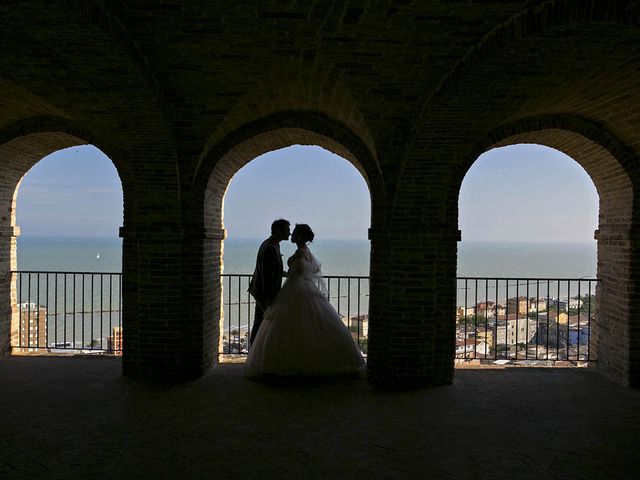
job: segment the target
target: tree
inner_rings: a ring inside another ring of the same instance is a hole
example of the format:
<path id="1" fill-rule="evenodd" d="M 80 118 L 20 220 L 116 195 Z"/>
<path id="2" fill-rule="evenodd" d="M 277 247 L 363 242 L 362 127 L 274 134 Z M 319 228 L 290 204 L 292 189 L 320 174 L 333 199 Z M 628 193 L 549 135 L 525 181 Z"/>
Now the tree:
<path id="1" fill-rule="evenodd" d="M 595 295 L 587 294 L 584 294 L 581 299 L 582 302 L 579 309 L 580 313 L 588 315 L 590 312 L 592 316 L 597 313 L 597 305 Z"/>
<path id="2" fill-rule="evenodd" d="M 459 321 L 462 324 L 467 324 L 467 327 L 474 327 L 477 325 L 484 325 L 486 318 L 485 316 L 481 315 L 468 315 L 460 318 Z"/>

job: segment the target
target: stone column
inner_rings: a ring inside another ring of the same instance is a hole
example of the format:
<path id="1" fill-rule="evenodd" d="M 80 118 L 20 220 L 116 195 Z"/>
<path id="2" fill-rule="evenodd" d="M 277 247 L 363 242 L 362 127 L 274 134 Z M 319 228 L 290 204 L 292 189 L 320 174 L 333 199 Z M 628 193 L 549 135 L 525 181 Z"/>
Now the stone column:
<path id="1" fill-rule="evenodd" d="M 186 340 L 188 348 L 187 352 L 189 369 L 200 375 L 217 363 L 220 339 L 220 327 L 222 315 L 222 281 L 221 277 L 222 269 L 222 244 L 227 232 L 221 228 L 203 227 L 186 228 L 184 244 L 184 270 L 183 283 L 185 308 L 184 313 L 189 319 L 189 326 Z"/>
<path id="2" fill-rule="evenodd" d="M 180 230 L 136 227 L 122 229 L 123 250 L 123 371 L 125 375 L 141 378 L 157 378 L 167 380 L 185 380 L 197 378 L 217 362 L 221 309 L 221 247 L 224 236 L 224 229 L 185 228 Z"/>
<path id="3" fill-rule="evenodd" d="M 636 266 L 640 244 L 640 232 L 635 232 L 627 225 L 615 225 L 601 224 L 595 234 L 598 244 L 598 276 L 600 280 L 596 294 L 598 310 L 592 330 L 590 357 L 596 360 L 597 370 L 606 377 L 628 386 L 640 387 L 640 349 L 638 349 L 640 329 L 640 302 L 637 298 L 634 277 L 638 275 Z"/>
<path id="4" fill-rule="evenodd" d="M 456 244 L 460 233 L 449 225 L 434 225 L 412 230 L 391 230 L 384 232 L 371 231 L 372 251 L 368 370 L 369 380 L 374 386 L 403 388 L 432 386 L 451 383 L 453 377 L 455 334 Z"/>
<path id="5" fill-rule="evenodd" d="M 0 228 L 0 358 L 11 354 L 12 336 L 12 331 L 17 329 L 12 329 L 13 324 L 17 326 L 19 321 L 17 305 L 16 278 L 11 272 L 17 270 L 17 238 L 21 232 L 18 226 L 4 226 Z"/>
<path id="6" fill-rule="evenodd" d="M 123 296 L 122 300 L 123 350 L 123 374 L 140 378 L 169 380 L 193 377 L 188 364 L 188 345 L 185 340 L 191 319 L 184 310 L 182 275 L 182 232 L 166 223 L 165 225 L 139 225 L 122 228 L 121 233 L 123 240 Z"/>

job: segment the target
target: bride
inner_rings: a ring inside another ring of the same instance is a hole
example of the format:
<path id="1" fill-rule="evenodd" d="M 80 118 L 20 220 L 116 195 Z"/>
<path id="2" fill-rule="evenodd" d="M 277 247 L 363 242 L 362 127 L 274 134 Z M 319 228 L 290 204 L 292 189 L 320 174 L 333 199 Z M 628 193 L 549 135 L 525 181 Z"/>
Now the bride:
<path id="1" fill-rule="evenodd" d="M 318 285 L 323 286 L 319 264 L 306 245 L 314 239 L 314 233 L 307 224 L 297 224 L 291 235 L 291 241 L 297 245 L 298 249 L 287 261 L 289 270 L 287 279 L 275 300 L 265 313 L 263 322 L 251 347 L 245 367 L 247 376 L 252 377 L 268 374 L 282 375 L 319 376 L 337 374 L 355 373 L 363 366 L 364 360 L 349 331 L 342 322 L 339 315 Z"/>

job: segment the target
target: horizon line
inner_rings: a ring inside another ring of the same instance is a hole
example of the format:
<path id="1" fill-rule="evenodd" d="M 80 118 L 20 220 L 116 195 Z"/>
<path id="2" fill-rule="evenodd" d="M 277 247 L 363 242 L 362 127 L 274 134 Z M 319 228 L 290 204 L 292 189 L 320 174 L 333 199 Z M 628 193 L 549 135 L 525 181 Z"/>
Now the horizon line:
<path id="1" fill-rule="evenodd" d="M 593 243 L 597 243 L 596 239 L 555 239 L 551 240 L 543 239 L 471 239 L 469 240 L 462 240 L 457 243 Z M 65 239 L 69 240 L 74 239 L 108 239 L 113 240 L 122 238 L 116 235 L 72 235 L 66 234 L 24 235 L 17 236 L 18 241 L 22 239 Z M 324 240 L 359 241 L 370 241 L 369 239 L 360 237 L 324 237 L 313 243 Z M 239 240 L 241 241 L 248 240 L 254 241 L 267 239 L 267 235 L 262 236 L 240 236 L 228 237 L 223 240 Z"/>

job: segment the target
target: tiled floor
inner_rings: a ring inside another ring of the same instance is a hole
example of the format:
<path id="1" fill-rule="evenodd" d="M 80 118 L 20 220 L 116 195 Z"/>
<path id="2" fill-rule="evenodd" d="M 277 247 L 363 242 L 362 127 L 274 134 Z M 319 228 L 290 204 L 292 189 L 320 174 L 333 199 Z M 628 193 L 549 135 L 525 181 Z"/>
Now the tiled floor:
<path id="1" fill-rule="evenodd" d="M 567 479 L 590 478 L 640 478 L 640 392 L 620 387 L 587 370 L 546 369 L 458 370 L 454 385 L 417 391 L 380 392 L 370 389 L 364 379 L 312 385 L 268 386 L 242 378 L 242 365 L 224 365 L 214 368 L 203 379 L 182 385 L 164 386 L 136 382 L 120 375 L 120 360 L 104 358 L 46 358 L 14 357 L 0 361 L 0 478 L 195 478 L 234 479 L 293 478 L 297 479 L 444 478 Z"/>

